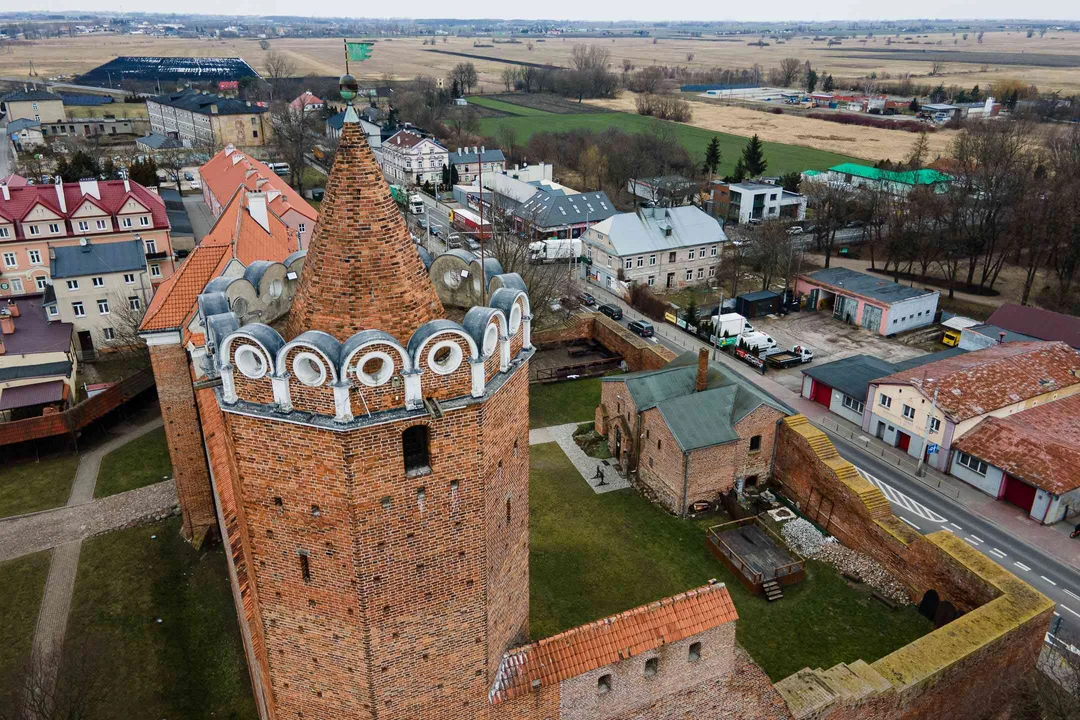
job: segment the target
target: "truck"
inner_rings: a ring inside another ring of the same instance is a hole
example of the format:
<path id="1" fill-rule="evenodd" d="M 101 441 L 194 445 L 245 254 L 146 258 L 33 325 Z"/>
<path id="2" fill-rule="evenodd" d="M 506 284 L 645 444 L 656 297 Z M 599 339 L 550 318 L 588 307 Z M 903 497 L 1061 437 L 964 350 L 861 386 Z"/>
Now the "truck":
<path id="1" fill-rule="evenodd" d="M 544 240 L 536 241 L 529 243 L 529 253 L 530 261 L 534 263 L 552 263 L 561 261 L 565 262 L 572 258 L 579 257 L 582 252 L 582 243 L 580 239 L 563 239 L 551 238 Z"/>
<path id="2" fill-rule="evenodd" d="M 425 212 L 425 206 L 422 198 L 419 193 L 414 193 L 409 196 L 409 213 L 416 215 L 423 215 Z"/>
<path id="3" fill-rule="evenodd" d="M 734 339 L 741 335 L 754 332 L 754 327 L 741 314 L 735 313 L 725 313 L 711 317 L 714 327 L 714 334 L 719 338 L 729 338 Z"/>
<path id="4" fill-rule="evenodd" d="M 777 348 L 765 354 L 765 359 L 768 364 L 774 368 L 783 369 L 811 362 L 814 356 L 813 350 L 808 347 L 800 345 L 793 345 L 790 351 Z"/>
<path id="5" fill-rule="evenodd" d="M 491 237 L 491 224 L 486 218 L 481 222 L 481 218 L 478 213 L 466 208 L 454 208 L 448 212 L 448 218 L 452 226 L 464 234 L 479 240 L 485 240 Z"/>
<path id="6" fill-rule="evenodd" d="M 739 336 L 739 344 L 749 350 L 757 349 L 760 354 L 764 354 L 768 351 L 776 347 L 776 343 L 774 339 L 766 333 L 754 331 L 754 332 L 745 333 Z"/>

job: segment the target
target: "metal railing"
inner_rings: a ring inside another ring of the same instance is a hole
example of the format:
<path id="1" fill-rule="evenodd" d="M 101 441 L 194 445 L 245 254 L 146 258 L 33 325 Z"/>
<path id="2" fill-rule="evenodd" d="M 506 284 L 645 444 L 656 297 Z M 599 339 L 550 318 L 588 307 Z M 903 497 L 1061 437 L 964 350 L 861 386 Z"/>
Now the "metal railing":
<path id="1" fill-rule="evenodd" d="M 758 585 L 767 580 L 776 580 L 790 575 L 800 571 L 805 567 L 806 559 L 797 552 L 793 550 L 774 532 L 763 523 L 757 516 L 754 516 L 708 528 L 708 535 L 714 546 L 726 557 L 730 560 L 737 571 L 753 584 Z M 755 570 L 732 548 L 721 538 L 721 533 L 754 523 L 767 534 L 779 547 L 797 558 L 795 562 L 766 571 Z"/>

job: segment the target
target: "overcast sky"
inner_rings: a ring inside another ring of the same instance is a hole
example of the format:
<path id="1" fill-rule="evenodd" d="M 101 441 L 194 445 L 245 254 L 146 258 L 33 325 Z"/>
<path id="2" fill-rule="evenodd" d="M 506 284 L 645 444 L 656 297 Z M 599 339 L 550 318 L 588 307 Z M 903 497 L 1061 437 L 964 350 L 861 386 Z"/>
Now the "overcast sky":
<path id="1" fill-rule="evenodd" d="M 912 0 L 900 3 L 840 0 L 776 0 L 765 5 L 695 0 L 673 4 L 616 0 L 536 0 L 532 2 L 507 2 L 503 0 L 474 0 L 466 5 L 442 0 L 412 0 L 408 3 L 358 3 L 353 0 L 322 0 L 316 3 L 299 3 L 294 0 L 231 0 L 227 4 L 217 0 L 186 0 L 179 6 L 152 0 L 123 0 L 113 3 L 90 0 L 38 0 L 32 3 L 13 0 L 12 4 L 39 10 L 99 9 L 166 12 L 170 10 L 212 14 L 227 13 L 261 15 L 381 16 L 383 12 L 406 13 L 413 18 L 458 17 L 593 20 L 725 20 L 748 21 L 841 20 L 940 18 L 965 18 L 994 19 L 1015 18 L 1020 11 L 1026 19 L 1080 19 L 1080 4 L 1074 0 L 1031 0 L 1019 4 L 1013 0 Z"/>

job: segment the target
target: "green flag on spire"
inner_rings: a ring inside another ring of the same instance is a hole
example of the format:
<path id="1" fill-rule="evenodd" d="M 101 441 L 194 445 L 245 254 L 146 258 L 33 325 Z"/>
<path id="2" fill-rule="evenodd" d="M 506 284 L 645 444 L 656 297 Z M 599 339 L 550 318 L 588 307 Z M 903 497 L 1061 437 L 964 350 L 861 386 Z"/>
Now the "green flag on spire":
<path id="1" fill-rule="evenodd" d="M 370 58 L 374 42 L 352 42 L 346 41 L 346 47 L 349 61 L 363 61 Z"/>

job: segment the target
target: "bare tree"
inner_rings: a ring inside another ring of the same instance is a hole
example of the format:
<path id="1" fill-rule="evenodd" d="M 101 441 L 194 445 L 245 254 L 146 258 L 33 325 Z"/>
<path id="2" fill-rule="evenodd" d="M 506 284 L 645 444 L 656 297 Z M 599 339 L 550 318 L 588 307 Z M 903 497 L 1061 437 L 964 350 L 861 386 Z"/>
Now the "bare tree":
<path id="1" fill-rule="evenodd" d="M 1050 197 L 1055 216 L 1054 224 L 1057 229 L 1049 254 L 1049 264 L 1057 281 L 1057 302 L 1064 305 L 1071 293 L 1080 267 L 1080 183 L 1075 179 L 1080 178 L 1080 126 L 1074 124 L 1068 131 L 1052 137 L 1047 146 L 1048 164 L 1054 180 L 1053 191 Z"/>
<path id="2" fill-rule="evenodd" d="M 113 649 L 107 642 L 92 638 L 70 640 L 61 648 L 27 657 L 0 683 L 0 720 L 88 720 L 99 715 L 118 692 L 122 692 L 112 663 Z"/>
<path id="3" fill-rule="evenodd" d="M 571 53 L 571 63 L 574 69 L 580 71 L 605 70 L 610 62 L 610 53 L 608 49 L 599 45 L 584 45 L 580 44 L 574 46 Z"/>
<path id="4" fill-rule="evenodd" d="M 169 148 L 155 153 L 154 157 L 159 169 L 165 172 L 167 180 L 174 183 L 178 193 L 181 192 L 181 183 L 183 168 L 191 165 L 193 161 L 191 150 L 186 148 Z"/>
<path id="5" fill-rule="evenodd" d="M 782 60 L 779 68 L 780 74 L 780 82 L 783 87 L 793 87 L 800 83 L 803 73 L 803 63 L 799 59 L 790 57 Z"/>
<path id="6" fill-rule="evenodd" d="M 581 156 L 580 161 L 583 185 L 585 190 L 591 188 L 600 189 L 601 179 L 607 174 L 608 164 L 606 158 L 596 145 L 589 145 Z M 589 180 L 591 176 L 595 182 L 590 185 Z"/>
<path id="7" fill-rule="evenodd" d="M 272 93 L 271 100 L 284 99 L 279 97 L 285 81 L 295 76 L 297 71 L 296 64 L 286 55 L 276 50 L 272 50 L 267 53 L 264 63 L 264 68 L 267 80 L 271 88 Z"/>
<path id="8" fill-rule="evenodd" d="M 290 183 L 299 193 L 303 193 L 304 170 L 317 142 L 322 136 L 322 121 L 317 112 L 307 110 L 303 107 L 293 108 L 279 100 L 273 106 L 270 119 L 272 131 L 270 144 L 278 158 L 289 163 L 290 171 Z"/>
<path id="9" fill-rule="evenodd" d="M 472 89 L 476 84 L 478 80 L 477 72 L 473 63 L 470 62 L 458 63 L 451 71 L 450 76 L 452 81 L 456 80 L 458 85 L 463 95 L 470 93 Z"/>
<path id="10" fill-rule="evenodd" d="M 516 67 L 508 65 L 502 71 L 501 76 L 506 92 L 510 92 L 513 90 L 518 78 L 518 72 Z"/>
<path id="11" fill-rule="evenodd" d="M 814 238 L 817 249 L 824 254 L 826 268 L 830 267 L 831 256 L 834 248 L 837 231 L 843 227 L 851 213 L 853 196 L 844 184 L 830 181 L 818 181 L 808 185 L 806 192 L 809 207 L 813 210 L 815 221 Z"/>

